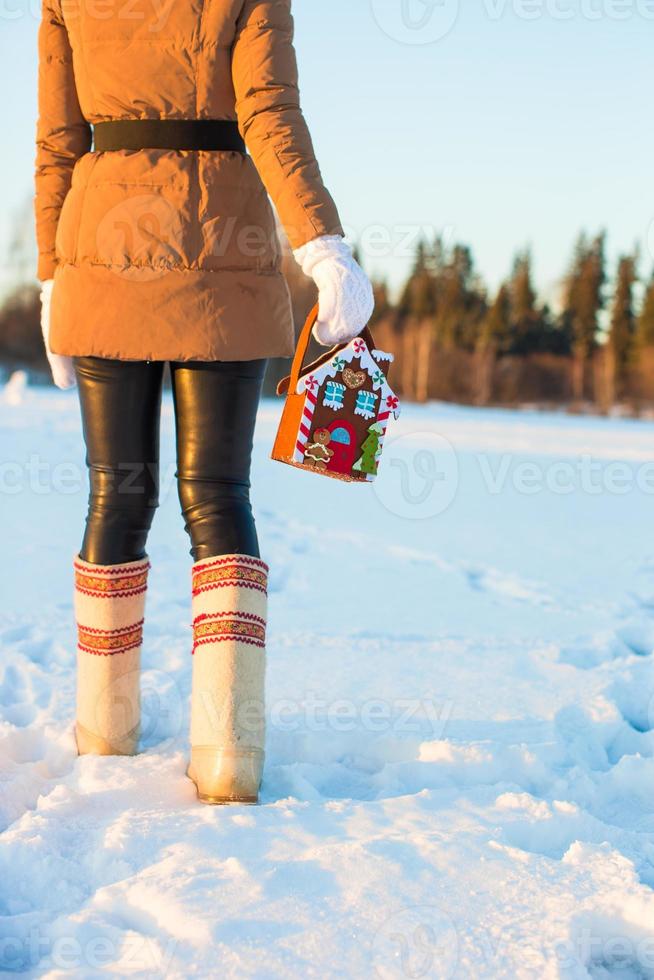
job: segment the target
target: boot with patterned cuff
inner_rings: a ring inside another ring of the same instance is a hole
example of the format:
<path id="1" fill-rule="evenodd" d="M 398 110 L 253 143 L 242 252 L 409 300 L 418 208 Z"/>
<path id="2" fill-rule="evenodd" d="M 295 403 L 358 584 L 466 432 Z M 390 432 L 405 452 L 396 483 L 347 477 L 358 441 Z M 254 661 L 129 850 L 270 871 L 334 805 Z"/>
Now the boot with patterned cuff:
<path id="1" fill-rule="evenodd" d="M 191 723 L 191 760 L 187 774 L 195 782 L 200 801 L 212 804 L 257 803 L 263 769 L 265 733 L 265 652 L 268 566 L 258 558 L 242 555 L 229 555 L 208 559 L 194 564 L 192 573 L 194 653 Z"/>
<path id="2" fill-rule="evenodd" d="M 116 566 L 93 565 L 77 558 L 75 562 L 75 607 L 78 630 L 77 709 L 76 736 L 79 755 L 136 755 L 140 730 L 140 661 L 144 612 L 149 564 L 147 559 Z"/>

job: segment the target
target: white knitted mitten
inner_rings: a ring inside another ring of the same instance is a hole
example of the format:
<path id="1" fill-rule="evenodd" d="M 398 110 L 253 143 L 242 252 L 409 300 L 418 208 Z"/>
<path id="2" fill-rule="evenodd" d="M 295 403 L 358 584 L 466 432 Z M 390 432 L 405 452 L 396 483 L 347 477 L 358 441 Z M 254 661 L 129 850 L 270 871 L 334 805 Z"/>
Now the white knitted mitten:
<path id="1" fill-rule="evenodd" d="M 54 382 L 59 389 L 68 389 L 75 386 L 76 378 L 72 358 L 52 353 L 49 344 L 51 300 L 54 280 L 47 280 L 42 283 L 40 298 L 41 298 L 41 325 L 47 358 L 51 369 Z"/>
<path id="2" fill-rule="evenodd" d="M 352 248 L 339 236 L 322 236 L 295 250 L 294 255 L 303 272 L 314 279 L 319 291 L 319 317 L 313 332 L 318 342 L 325 346 L 347 343 L 360 333 L 369 321 L 374 309 L 374 299 L 372 286 L 368 277 L 353 257 Z"/>

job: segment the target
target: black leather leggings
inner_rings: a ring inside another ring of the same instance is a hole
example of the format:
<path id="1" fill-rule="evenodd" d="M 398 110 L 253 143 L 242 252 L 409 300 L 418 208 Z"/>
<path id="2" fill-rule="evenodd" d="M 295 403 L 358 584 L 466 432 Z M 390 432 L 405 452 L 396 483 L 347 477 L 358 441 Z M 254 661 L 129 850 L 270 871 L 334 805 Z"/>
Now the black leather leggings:
<path id="1" fill-rule="evenodd" d="M 264 360 L 241 362 L 175 362 L 170 364 L 176 421 L 178 489 L 187 531 L 191 538 L 191 553 L 196 561 L 216 555 L 238 553 L 259 557 L 258 541 L 249 497 L 251 453 L 256 416 L 266 364 Z M 137 560 L 145 556 L 146 542 L 158 501 L 159 477 L 159 427 L 164 363 L 122 361 L 91 357 L 75 358 L 90 481 L 89 507 L 81 557 L 89 563 L 111 565 Z"/>

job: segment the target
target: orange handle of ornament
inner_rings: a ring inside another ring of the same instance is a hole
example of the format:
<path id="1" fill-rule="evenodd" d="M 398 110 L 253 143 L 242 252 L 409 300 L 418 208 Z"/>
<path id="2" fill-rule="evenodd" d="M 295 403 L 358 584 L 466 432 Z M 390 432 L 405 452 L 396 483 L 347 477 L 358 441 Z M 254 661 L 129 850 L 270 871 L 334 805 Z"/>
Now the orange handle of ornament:
<path id="1" fill-rule="evenodd" d="M 316 304 L 309 313 L 299 337 L 292 365 L 288 390 L 295 391 L 297 386 L 304 361 L 310 341 L 313 328 L 318 319 L 319 309 L 319 304 Z"/>
<path id="2" fill-rule="evenodd" d="M 296 391 L 300 375 L 305 370 L 304 361 L 311 338 L 312 331 L 318 319 L 319 309 L 319 304 L 316 304 L 309 313 L 298 339 L 297 345 L 292 364 L 290 376 L 284 378 L 279 382 L 276 394 L 280 395 Z M 371 352 L 375 347 L 374 339 L 367 325 L 360 333 Z M 332 356 L 347 347 L 349 342 L 333 346 L 328 356 Z M 325 355 L 321 356 L 320 361 L 325 360 Z"/>

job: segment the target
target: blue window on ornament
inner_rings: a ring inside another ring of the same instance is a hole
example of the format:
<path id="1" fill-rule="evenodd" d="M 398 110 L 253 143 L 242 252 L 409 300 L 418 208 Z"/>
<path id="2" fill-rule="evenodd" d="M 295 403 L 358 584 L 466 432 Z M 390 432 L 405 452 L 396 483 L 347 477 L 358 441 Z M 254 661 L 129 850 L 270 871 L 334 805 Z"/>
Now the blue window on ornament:
<path id="1" fill-rule="evenodd" d="M 376 412 L 376 407 L 378 396 L 375 392 L 364 390 L 358 392 L 356 401 L 355 414 L 359 415 L 367 419 L 375 418 Z"/>
<path id="2" fill-rule="evenodd" d="M 345 445 L 350 445 L 351 440 L 349 432 L 344 427 L 336 427 L 331 434 L 331 441 Z"/>
<path id="3" fill-rule="evenodd" d="M 332 381 L 327 381 L 326 384 L 324 398 L 323 402 L 324 406 L 328 407 L 336 411 L 342 408 L 345 389 L 345 385 Z"/>

